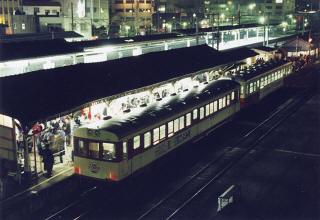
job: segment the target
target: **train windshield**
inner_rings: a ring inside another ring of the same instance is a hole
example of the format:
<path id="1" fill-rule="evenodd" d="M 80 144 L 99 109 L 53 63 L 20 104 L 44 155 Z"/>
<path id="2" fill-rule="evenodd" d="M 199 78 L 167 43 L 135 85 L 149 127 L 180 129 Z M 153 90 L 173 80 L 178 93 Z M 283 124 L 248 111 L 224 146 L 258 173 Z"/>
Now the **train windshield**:
<path id="1" fill-rule="evenodd" d="M 75 137 L 74 140 L 75 155 L 81 157 L 85 157 L 95 159 L 106 160 L 110 161 L 116 159 L 116 147 L 115 143 L 105 142 L 101 142 L 94 140 L 78 138 Z"/>

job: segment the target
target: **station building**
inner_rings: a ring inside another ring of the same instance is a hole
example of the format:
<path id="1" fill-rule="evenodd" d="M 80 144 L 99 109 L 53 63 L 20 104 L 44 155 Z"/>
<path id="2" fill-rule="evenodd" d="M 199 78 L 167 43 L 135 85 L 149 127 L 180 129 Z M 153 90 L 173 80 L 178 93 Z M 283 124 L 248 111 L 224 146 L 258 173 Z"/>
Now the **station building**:
<path id="1" fill-rule="evenodd" d="M 130 112 L 141 111 L 145 106 L 162 100 L 169 99 L 172 95 L 180 93 L 187 93 L 191 88 L 200 87 L 209 83 L 233 71 L 239 70 L 255 62 L 258 54 L 250 49 L 243 48 L 222 52 L 217 51 L 206 45 L 197 46 L 147 54 L 139 56 L 98 63 L 82 64 L 54 69 L 37 71 L 27 74 L 0 78 L 0 83 L 2 87 L 0 112 L 7 122 L 12 121 L 10 126 L 2 125 L 12 131 L 11 146 L 9 151 L 18 156 L 3 159 L 14 161 L 6 169 L 16 173 L 19 180 L 22 171 L 36 175 L 42 174 L 43 168 L 40 154 L 43 139 L 48 141 L 56 156 L 56 164 L 72 164 L 72 136 L 73 130 L 82 125 L 115 116 L 119 114 L 130 114 Z M 1 145 L 5 145 L 7 139 L 1 139 Z M 40 127 L 41 132 L 34 134 Z"/>

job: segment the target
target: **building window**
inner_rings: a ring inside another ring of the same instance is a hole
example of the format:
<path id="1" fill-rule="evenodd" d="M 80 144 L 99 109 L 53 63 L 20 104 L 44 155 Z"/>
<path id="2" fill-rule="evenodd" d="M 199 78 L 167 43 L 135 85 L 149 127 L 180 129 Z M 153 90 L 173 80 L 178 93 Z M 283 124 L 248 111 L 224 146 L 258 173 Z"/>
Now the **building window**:
<path id="1" fill-rule="evenodd" d="M 40 13 L 38 12 L 40 11 L 38 7 L 35 7 L 34 10 L 34 14 Z"/>
<path id="2" fill-rule="evenodd" d="M 144 148 L 146 148 L 150 146 L 151 144 L 151 132 L 148 132 L 144 134 Z"/>
<path id="3" fill-rule="evenodd" d="M 22 23 L 22 30 L 25 30 L 25 25 L 26 24 Z"/>

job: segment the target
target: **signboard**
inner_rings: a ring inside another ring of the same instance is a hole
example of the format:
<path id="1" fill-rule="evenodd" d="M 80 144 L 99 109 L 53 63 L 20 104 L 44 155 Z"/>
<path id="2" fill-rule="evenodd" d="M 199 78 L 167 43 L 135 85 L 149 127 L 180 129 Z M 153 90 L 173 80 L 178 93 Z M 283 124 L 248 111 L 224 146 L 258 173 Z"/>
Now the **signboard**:
<path id="1" fill-rule="evenodd" d="M 232 185 L 222 194 L 218 197 L 218 205 L 217 212 L 219 212 L 226 207 L 231 204 L 235 202 L 235 201 L 240 199 L 241 192 L 240 191 L 240 187 L 238 186 Z"/>
<path id="2" fill-rule="evenodd" d="M 15 135 L 13 121 L 14 120 L 10 117 L 3 115 L 0 114 L 0 159 L 5 159 L 11 161 L 16 161 L 16 152 Z"/>

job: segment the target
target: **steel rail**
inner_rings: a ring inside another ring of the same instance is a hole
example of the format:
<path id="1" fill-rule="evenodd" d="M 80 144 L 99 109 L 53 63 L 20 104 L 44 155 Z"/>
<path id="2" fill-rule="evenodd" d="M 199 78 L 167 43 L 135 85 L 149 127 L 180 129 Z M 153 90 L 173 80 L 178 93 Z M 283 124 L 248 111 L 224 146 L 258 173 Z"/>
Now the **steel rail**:
<path id="1" fill-rule="evenodd" d="M 246 141 L 249 137 L 253 136 L 258 129 L 265 125 L 290 106 L 295 104 L 294 100 L 297 99 L 305 93 L 305 91 L 301 94 L 299 94 L 295 97 L 288 100 L 280 106 L 269 116 L 255 127 L 248 132 L 241 138 L 231 147 L 220 154 L 213 160 L 208 163 L 192 176 L 185 182 L 181 184 L 174 190 L 167 195 L 139 217 L 138 220 L 144 219 L 146 217 L 157 208 L 171 198 L 186 186 L 192 181 L 196 179 L 199 175 L 208 169 L 208 168 L 222 159 L 223 159 L 226 154 L 236 148 L 242 143 Z M 195 197 L 211 183 L 232 167 L 235 163 L 233 164 L 229 164 L 215 175 L 209 182 L 202 187 L 192 196 L 187 200 L 172 213 L 167 219 L 169 219 L 174 216 Z M 264 138 L 277 126 L 282 122 L 274 124 L 268 133 L 259 137 L 251 146 L 255 147 L 254 146 Z M 245 150 L 241 157 L 237 161 L 244 157 L 244 156 L 253 149 L 250 147 Z"/>

